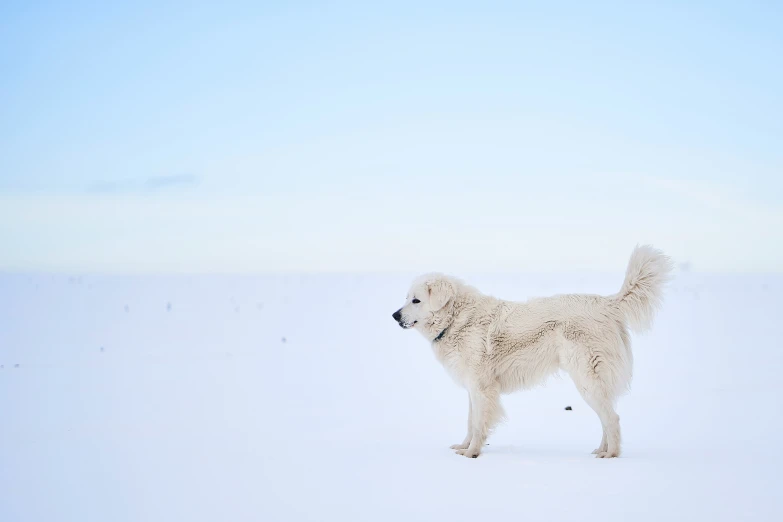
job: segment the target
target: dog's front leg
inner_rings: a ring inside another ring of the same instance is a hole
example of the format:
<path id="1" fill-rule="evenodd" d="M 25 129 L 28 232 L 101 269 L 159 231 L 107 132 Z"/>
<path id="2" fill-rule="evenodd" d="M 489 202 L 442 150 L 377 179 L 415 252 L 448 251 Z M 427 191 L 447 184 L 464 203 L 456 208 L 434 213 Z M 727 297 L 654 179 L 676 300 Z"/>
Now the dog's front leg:
<path id="1" fill-rule="evenodd" d="M 472 389 L 470 395 L 472 415 L 472 437 L 468 448 L 457 450 L 458 454 L 471 458 L 475 458 L 479 455 L 484 444 L 490 432 L 504 414 L 499 399 L 499 390 L 494 386 L 483 388 L 476 388 Z"/>
<path id="2" fill-rule="evenodd" d="M 461 444 L 456 444 L 451 446 L 451 449 L 458 450 L 464 450 L 468 448 L 471 442 L 472 438 L 473 431 L 472 420 L 472 401 L 470 396 L 470 392 L 468 391 L 469 404 L 467 426 L 467 433 L 465 438 Z"/>

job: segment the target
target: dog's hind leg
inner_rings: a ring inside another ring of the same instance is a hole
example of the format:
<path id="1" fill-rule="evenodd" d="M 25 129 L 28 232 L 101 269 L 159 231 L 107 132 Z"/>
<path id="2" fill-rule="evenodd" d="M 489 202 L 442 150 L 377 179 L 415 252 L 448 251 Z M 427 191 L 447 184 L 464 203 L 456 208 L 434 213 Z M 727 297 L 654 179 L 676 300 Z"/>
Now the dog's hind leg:
<path id="1" fill-rule="evenodd" d="M 587 403 L 596 413 L 600 418 L 603 430 L 603 434 L 601 444 L 593 453 L 599 458 L 619 457 L 621 448 L 621 434 L 619 422 L 619 417 L 614 409 L 613 402 L 600 388 L 600 385 L 596 387 L 577 385 L 577 387 Z"/>
<path id="2" fill-rule="evenodd" d="M 472 419 L 472 401 L 470 397 L 470 393 L 468 391 L 469 404 L 467 426 L 467 433 L 465 438 L 461 444 L 456 444 L 451 446 L 451 449 L 458 450 L 464 450 L 468 448 L 472 439 L 473 432 Z"/>
<path id="3" fill-rule="evenodd" d="M 499 391 L 496 386 L 485 388 L 471 388 L 470 397 L 472 409 L 472 437 L 468 449 L 461 449 L 457 450 L 458 454 L 471 458 L 475 458 L 479 455 L 484 444 L 489 434 L 502 417 L 503 413 L 499 398 Z"/>
<path id="4" fill-rule="evenodd" d="M 606 431 L 604 427 L 603 426 L 603 421 L 602 424 L 602 437 L 601 442 L 598 448 L 594 449 L 591 454 L 596 454 L 607 451 L 607 446 Z"/>
<path id="5" fill-rule="evenodd" d="M 582 343 L 566 343 L 564 353 L 566 357 L 560 358 L 564 363 L 562 367 L 568 371 L 577 389 L 589 406 L 596 412 L 602 424 L 603 434 L 600 446 L 594 452 L 598 458 L 618 457 L 621 449 L 621 436 L 619 418 L 614 408 L 615 399 L 627 387 L 631 374 L 631 358 L 630 351 L 619 333 L 615 339 L 587 339 Z"/>

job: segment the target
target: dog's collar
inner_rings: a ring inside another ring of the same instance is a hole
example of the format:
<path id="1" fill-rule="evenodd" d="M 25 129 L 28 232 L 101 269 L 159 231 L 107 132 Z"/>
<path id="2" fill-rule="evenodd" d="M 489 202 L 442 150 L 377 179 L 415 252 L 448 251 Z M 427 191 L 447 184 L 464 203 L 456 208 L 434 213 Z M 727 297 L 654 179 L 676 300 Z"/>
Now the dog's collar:
<path id="1" fill-rule="evenodd" d="M 448 327 L 441 331 L 440 333 L 437 337 L 433 339 L 433 342 L 436 342 L 442 339 L 448 329 Z"/>

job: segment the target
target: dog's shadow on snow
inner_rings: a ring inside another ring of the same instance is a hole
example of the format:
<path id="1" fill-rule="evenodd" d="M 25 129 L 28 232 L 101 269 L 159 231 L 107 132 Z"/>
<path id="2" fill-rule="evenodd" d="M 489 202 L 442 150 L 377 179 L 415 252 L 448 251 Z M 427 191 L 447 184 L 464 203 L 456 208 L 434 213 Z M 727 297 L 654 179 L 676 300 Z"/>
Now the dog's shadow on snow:
<path id="1" fill-rule="evenodd" d="M 652 458 L 660 461 L 660 455 L 665 451 L 657 452 L 653 450 L 626 451 L 619 459 L 597 459 L 588 447 L 564 446 L 548 446 L 500 444 L 495 445 L 490 443 L 490 445 L 485 445 L 482 451 L 482 455 L 490 458 L 515 457 L 528 461 L 557 461 L 568 462 L 597 460 L 604 461 L 625 461 L 629 459 L 644 460 Z"/>
<path id="2" fill-rule="evenodd" d="M 590 454 L 591 449 L 577 449 L 570 447 L 538 446 L 532 446 L 504 444 L 490 444 L 483 447 L 482 454 L 489 456 L 496 455 L 511 455 L 530 459 L 538 458 L 570 460 L 579 460 L 583 458 L 594 458 L 594 455 Z"/>

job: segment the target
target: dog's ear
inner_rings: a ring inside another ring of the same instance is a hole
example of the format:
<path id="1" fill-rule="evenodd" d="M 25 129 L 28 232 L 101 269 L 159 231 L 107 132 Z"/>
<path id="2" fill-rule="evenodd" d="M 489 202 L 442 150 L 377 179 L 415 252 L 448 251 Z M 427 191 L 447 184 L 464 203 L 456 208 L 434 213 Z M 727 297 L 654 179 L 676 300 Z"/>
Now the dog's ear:
<path id="1" fill-rule="evenodd" d="M 427 283 L 427 287 L 432 310 L 435 311 L 442 309 L 455 295 L 456 291 L 453 284 L 449 281 L 444 279 L 435 279 Z"/>

